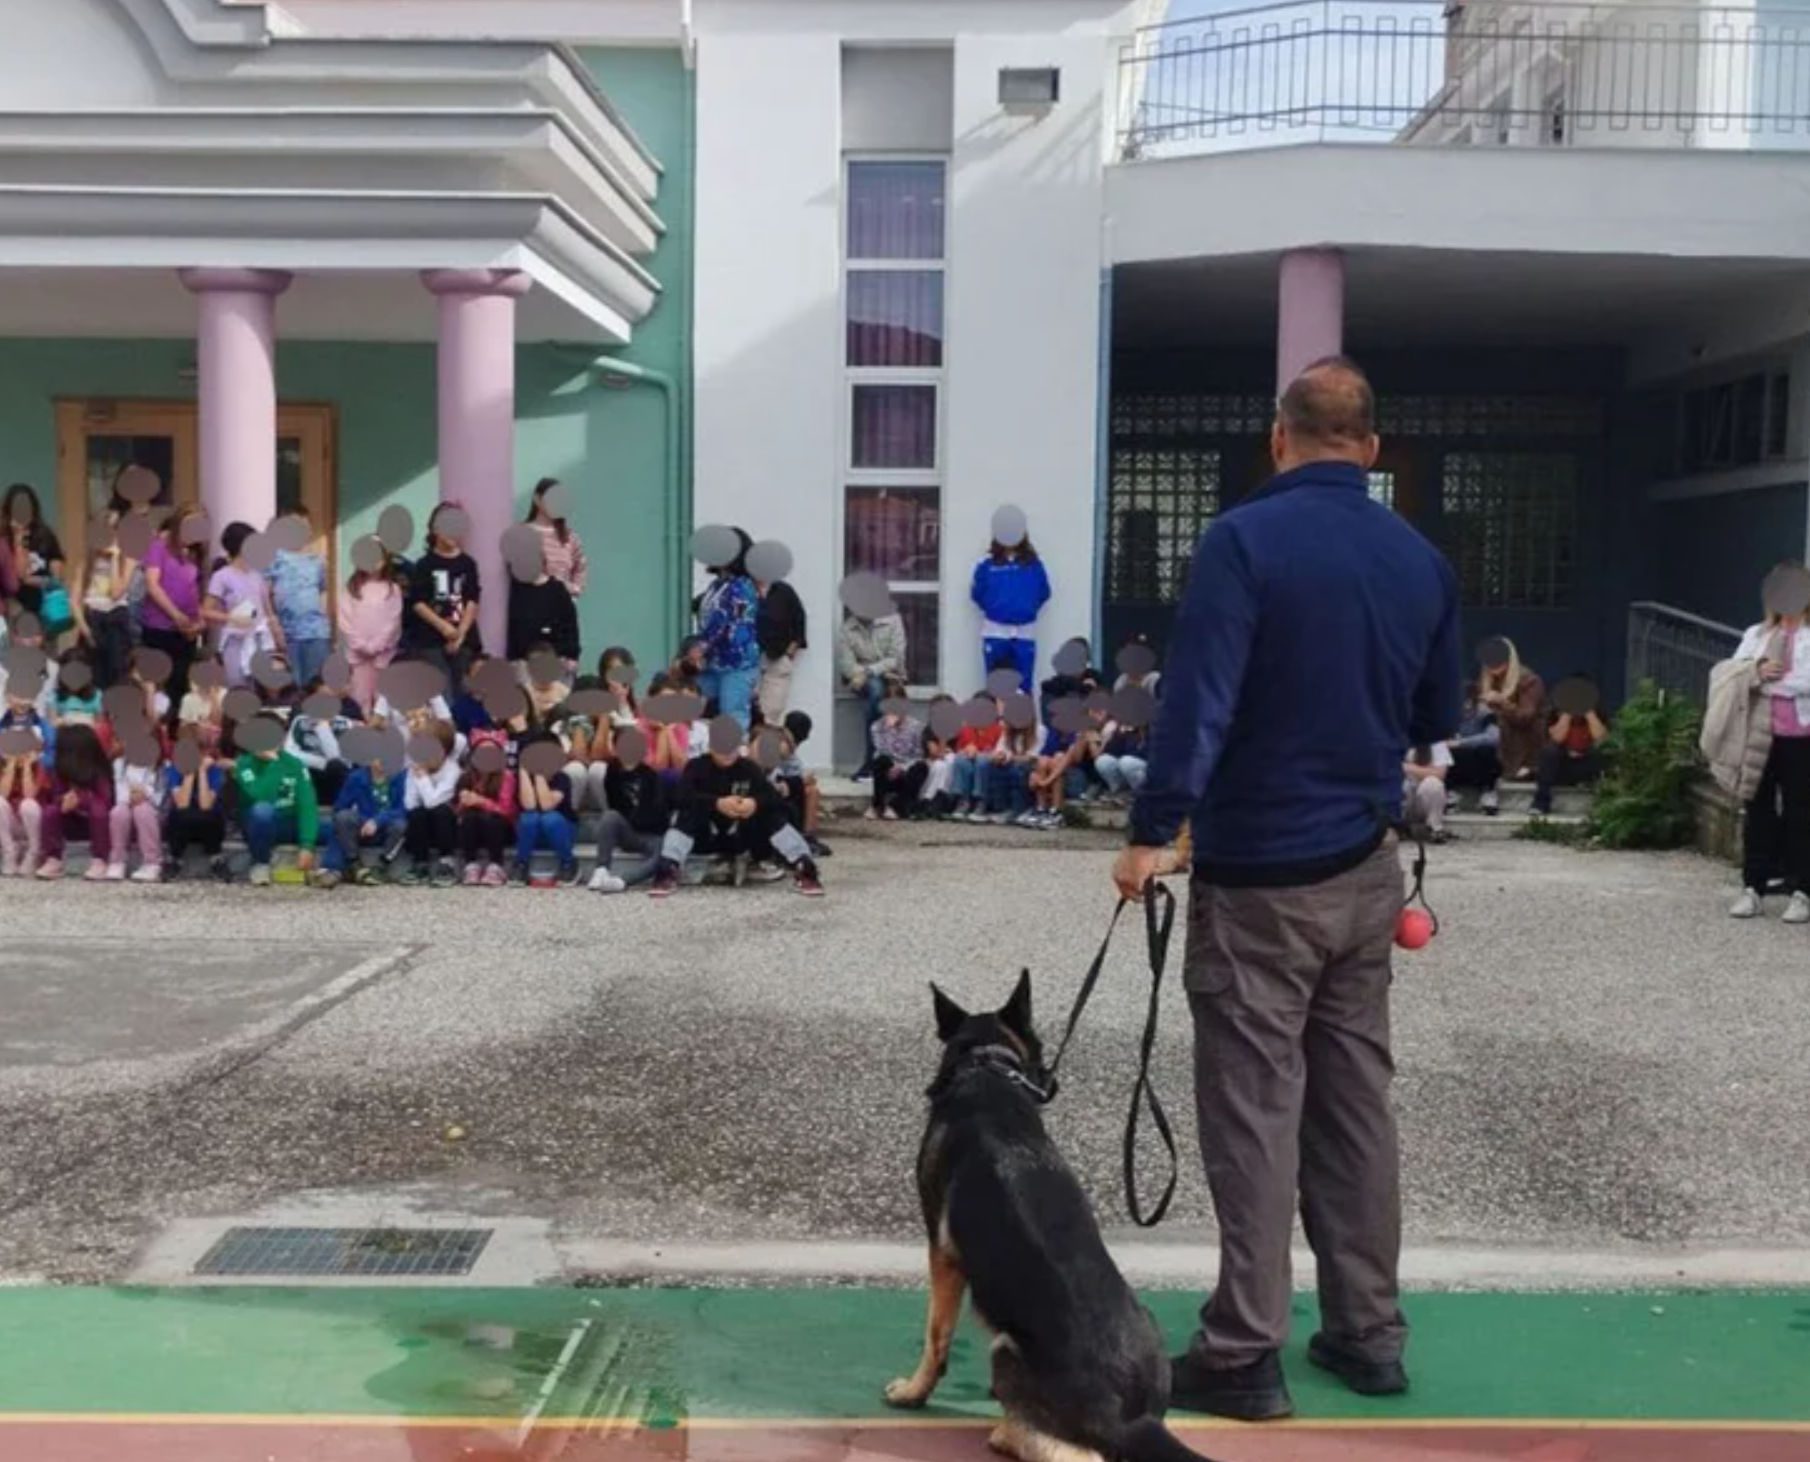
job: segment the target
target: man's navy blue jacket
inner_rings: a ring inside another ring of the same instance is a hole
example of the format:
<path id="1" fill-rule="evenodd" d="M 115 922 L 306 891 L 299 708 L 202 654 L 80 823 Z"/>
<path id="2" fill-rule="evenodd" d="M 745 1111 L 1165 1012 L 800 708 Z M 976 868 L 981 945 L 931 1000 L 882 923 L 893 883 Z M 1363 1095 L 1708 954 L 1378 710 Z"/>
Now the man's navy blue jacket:
<path id="1" fill-rule="evenodd" d="M 1358 863 L 1382 841 L 1384 819 L 1401 813 L 1403 761 L 1410 747 L 1444 739 L 1455 729 L 1463 701 L 1456 578 L 1443 556 L 1394 512 L 1368 498 L 1366 473 L 1354 464 L 1327 461 L 1282 473 L 1221 516 L 1202 538 L 1173 630 L 1149 758 L 1149 776 L 1131 817 L 1133 844 L 1167 846 L 1190 817 L 1196 868 L 1214 883 L 1282 886 L 1317 882 Z"/>

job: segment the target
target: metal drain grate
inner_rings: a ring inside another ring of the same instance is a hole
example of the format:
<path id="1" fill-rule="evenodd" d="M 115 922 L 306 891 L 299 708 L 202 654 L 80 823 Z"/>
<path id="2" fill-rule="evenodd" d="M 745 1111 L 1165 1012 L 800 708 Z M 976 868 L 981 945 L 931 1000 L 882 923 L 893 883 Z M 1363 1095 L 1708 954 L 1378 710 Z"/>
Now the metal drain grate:
<path id="1" fill-rule="evenodd" d="M 228 1230 L 195 1265 L 195 1275 L 230 1277 L 441 1277 L 469 1274 L 493 1233 L 492 1229 L 372 1229 L 235 1227 Z"/>

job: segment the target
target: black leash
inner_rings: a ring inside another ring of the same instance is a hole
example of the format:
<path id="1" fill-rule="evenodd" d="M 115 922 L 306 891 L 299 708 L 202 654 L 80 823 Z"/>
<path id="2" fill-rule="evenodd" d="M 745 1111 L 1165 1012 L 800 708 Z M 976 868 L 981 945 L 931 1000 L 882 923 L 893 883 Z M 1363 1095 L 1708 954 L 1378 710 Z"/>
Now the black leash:
<path id="1" fill-rule="evenodd" d="M 1140 1059 L 1123 1142 L 1124 1177 L 1128 1207 L 1135 1225 L 1152 1228 L 1166 1216 L 1177 1186 L 1179 1174 L 1178 1149 L 1169 1120 L 1149 1076 L 1160 1012 L 1161 991 L 1176 912 L 1176 898 L 1167 886 L 1152 878 L 1145 886 L 1143 901 L 1151 982 L 1148 1010 L 1140 1046 Z M 1045 1068 L 1047 1079 L 1043 1101 L 1053 1100 L 1059 1089 L 1056 1072 L 1098 983 L 1121 915 L 1131 900 L 1120 899 L 1101 944 L 1081 984 L 1055 1055 Z M 1136 1175 L 1137 1131 L 1146 1109 L 1167 1150 L 1171 1173 L 1160 1197 L 1147 1216 L 1141 1211 Z"/>

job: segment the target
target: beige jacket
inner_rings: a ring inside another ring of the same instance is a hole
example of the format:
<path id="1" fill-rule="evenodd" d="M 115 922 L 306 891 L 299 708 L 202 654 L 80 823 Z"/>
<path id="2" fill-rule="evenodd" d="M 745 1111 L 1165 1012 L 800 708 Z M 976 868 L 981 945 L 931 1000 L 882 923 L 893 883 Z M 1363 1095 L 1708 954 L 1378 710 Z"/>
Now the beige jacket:
<path id="1" fill-rule="evenodd" d="M 1769 698 L 1761 693 L 1762 687 L 1758 677 L 1759 662 L 1751 658 L 1733 658 L 1717 664 L 1711 672 L 1699 746 L 1717 785 L 1743 803 L 1750 801 L 1759 784 L 1771 749 L 1772 723 Z"/>

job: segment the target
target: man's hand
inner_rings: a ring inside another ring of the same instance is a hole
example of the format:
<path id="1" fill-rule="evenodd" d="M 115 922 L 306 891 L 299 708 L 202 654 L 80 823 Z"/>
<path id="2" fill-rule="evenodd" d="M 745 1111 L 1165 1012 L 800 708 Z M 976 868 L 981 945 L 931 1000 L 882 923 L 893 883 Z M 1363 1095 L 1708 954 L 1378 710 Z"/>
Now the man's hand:
<path id="1" fill-rule="evenodd" d="M 1135 901 L 1142 901 L 1146 884 L 1152 879 L 1174 872 L 1174 855 L 1170 849 L 1140 846 L 1129 846 L 1124 849 L 1115 863 L 1112 874 L 1113 882 L 1122 897 Z"/>

